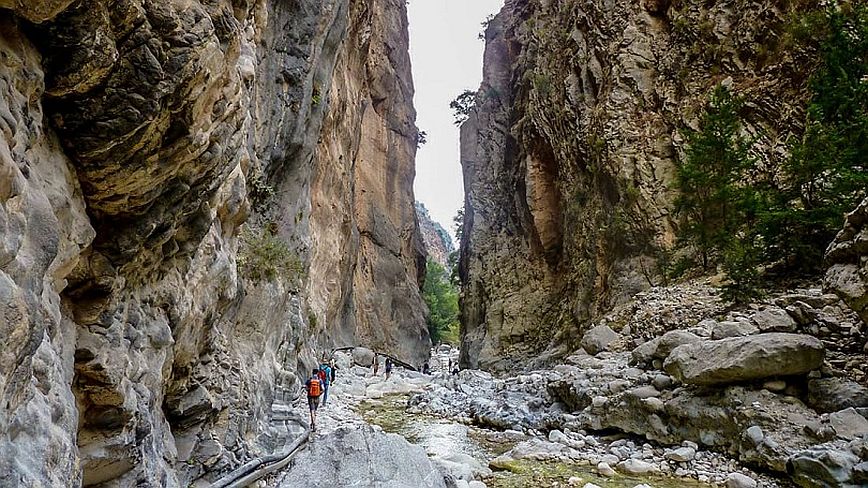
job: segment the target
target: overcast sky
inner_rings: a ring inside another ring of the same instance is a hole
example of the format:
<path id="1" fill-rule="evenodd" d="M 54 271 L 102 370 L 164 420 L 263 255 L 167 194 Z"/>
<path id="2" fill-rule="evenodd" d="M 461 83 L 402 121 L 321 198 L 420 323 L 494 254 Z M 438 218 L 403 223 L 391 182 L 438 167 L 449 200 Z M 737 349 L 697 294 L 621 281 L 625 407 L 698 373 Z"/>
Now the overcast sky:
<path id="1" fill-rule="evenodd" d="M 428 142 L 418 152 L 416 166 L 415 195 L 429 210 L 433 218 L 440 223 L 454 236 L 452 219 L 463 205 L 463 189 L 459 150 L 459 130 L 454 124 L 449 103 L 465 89 L 476 90 L 481 82 L 484 42 L 477 37 L 482 30 L 481 24 L 489 14 L 499 12 L 504 0 L 409 0 L 410 48 L 415 88 L 415 106 L 418 112 L 417 126 L 427 133 Z"/>

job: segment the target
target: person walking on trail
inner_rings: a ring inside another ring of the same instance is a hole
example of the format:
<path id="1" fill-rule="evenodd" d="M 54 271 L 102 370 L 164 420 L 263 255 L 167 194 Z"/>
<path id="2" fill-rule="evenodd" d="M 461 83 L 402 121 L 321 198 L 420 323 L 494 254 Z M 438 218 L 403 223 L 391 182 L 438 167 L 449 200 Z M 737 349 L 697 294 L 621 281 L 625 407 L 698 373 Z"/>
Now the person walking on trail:
<path id="1" fill-rule="evenodd" d="M 393 367 L 393 362 L 391 358 L 389 357 L 388 356 L 385 362 L 385 376 L 386 380 L 388 380 L 392 371 Z"/>
<path id="2" fill-rule="evenodd" d="M 320 378 L 318 369 L 314 368 L 312 371 L 312 376 L 305 382 L 305 389 L 307 393 L 308 403 L 310 411 L 311 423 L 310 421 L 311 430 L 316 430 L 316 413 L 319 406 L 319 400 L 323 390 L 323 386 Z"/>
<path id="3" fill-rule="evenodd" d="M 332 379 L 332 368 L 325 361 L 320 365 L 319 376 L 322 381 L 323 389 L 322 401 L 322 405 L 325 406 L 327 402 L 329 390 L 331 385 Z"/>
<path id="4" fill-rule="evenodd" d="M 377 376 L 378 374 L 379 362 L 379 358 L 378 354 L 375 354 L 374 357 L 372 366 L 373 370 L 373 376 Z"/>

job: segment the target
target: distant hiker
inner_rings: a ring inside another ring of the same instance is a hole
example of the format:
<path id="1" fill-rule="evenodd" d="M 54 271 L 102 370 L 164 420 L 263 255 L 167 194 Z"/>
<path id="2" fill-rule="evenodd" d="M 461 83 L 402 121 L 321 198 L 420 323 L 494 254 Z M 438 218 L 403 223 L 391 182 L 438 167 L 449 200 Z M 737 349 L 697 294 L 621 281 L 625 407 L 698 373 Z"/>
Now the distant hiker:
<path id="1" fill-rule="evenodd" d="M 323 362 L 320 367 L 319 376 L 322 381 L 323 385 L 323 396 L 322 403 L 323 407 L 327 402 L 328 394 L 331 384 L 333 372 L 331 367 L 325 362 Z"/>
<path id="2" fill-rule="evenodd" d="M 319 398 L 323 391 L 323 386 L 320 378 L 318 369 L 314 368 L 312 371 L 312 376 L 307 380 L 305 384 L 310 412 L 311 422 L 311 430 L 315 430 L 316 412 L 319 406 Z"/>
<path id="3" fill-rule="evenodd" d="M 336 377 L 337 364 L 333 357 L 330 362 L 331 373 L 330 378 L 330 384 L 334 384 Z"/>
<path id="4" fill-rule="evenodd" d="M 425 362 L 422 369 L 422 373 L 427 375 L 430 374 L 430 366 L 428 362 Z"/>
<path id="5" fill-rule="evenodd" d="M 451 372 L 452 375 L 458 375 L 459 371 L 457 364 Z"/>
<path id="6" fill-rule="evenodd" d="M 377 376 L 378 372 L 379 364 L 379 359 L 378 354 L 375 354 L 374 357 L 372 366 L 373 368 L 373 376 Z"/>
<path id="7" fill-rule="evenodd" d="M 450 371 L 450 373 L 453 369 L 453 362 L 451 358 L 450 358 L 448 363 L 448 367 L 447 371 Z"/>
<path id="8" fill-rule="evenodd" d="M 388 380 L 392 371 L 393 367 L 393 362 L 391 358 L 389 357 L 388 356 L 385 362 L 385 374 L 386 380 Z"/>

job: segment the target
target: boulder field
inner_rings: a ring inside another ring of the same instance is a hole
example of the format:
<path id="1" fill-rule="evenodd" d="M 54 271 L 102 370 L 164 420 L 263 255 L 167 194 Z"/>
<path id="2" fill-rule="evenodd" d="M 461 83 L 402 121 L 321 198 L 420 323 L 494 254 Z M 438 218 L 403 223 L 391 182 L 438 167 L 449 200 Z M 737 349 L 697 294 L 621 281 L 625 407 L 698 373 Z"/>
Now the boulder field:
<path id="1" fill-rule="evenodd" d="M 757 486 L 744 481 L 745 476 L 762 486 L 784 486 L 791 481 L 801 486 L 864 487 L 868 451 L 868 391 L 865 387 L 867 361 L 860 353 L 862 343 L 834 340 L 834 336 L 862 337 L 864 324 L 837 296 L 824 294 L 818 289 L 807 289 L 771 296 L 762 302 L 729 311 L 716 307 L 716 298 L 699 305 L 693 299 L 708 292 L 701 282 L 652 289 L 611 314 L 585 334 L 581 348 L 556 365 L 515 376 L 496 376 L 468 369 L 455 376 L 442 376 L 410 401 L 410 411 L 431 413 L 490 428 L 536 434 L 540 439 L 506 454 L 495 465 L 535 456 L 591 461 L 600 473 L 613 469 L 625 473 L 644 471 L 683 475 L 728 486 Z M 600 432 L 625 434 L 624 443 L 601 442 Z M 766 479 L 756 473 L 770 473 L 780 481 Z M 703 470 L 703 462 L 712 463 L 716 470 Z M 667 314 L 653 314 L 665 303 Z M 757 471 L 741 473 L 739 467 L 748 467 Z M 648 338 L 648 330 L 659 330 L 658 335 Z"/>

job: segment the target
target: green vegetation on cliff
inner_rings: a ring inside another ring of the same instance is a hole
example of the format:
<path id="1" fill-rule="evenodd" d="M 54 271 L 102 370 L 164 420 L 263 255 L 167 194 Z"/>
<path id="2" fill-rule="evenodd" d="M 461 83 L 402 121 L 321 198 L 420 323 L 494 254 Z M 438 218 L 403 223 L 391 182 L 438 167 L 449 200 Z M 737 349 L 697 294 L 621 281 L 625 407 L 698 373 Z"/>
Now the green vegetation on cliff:
<path id="1" fill-rule="evenodd" d="M 459 341 L 458 302 L 458 293 L 451 281 L 449 275 L 443 266 L 429 258 L 427 262 L 425 282 L 423 288 L 423 298 L 429 310 L 428 321 L 428 329 L 433 343 L 445 342 L 458 345 Z"/>
<path id="2" fill-rule="evenodd" d="M 824 251 L 840 228 L 843 214 L 853 210 L 866 195 L 868 187 L 868 169 L 865 164 L 868 153 L 868 5 L 854 6 L 845 3 L 839 9 L 829 8 L 805 17 L 799 25 L 797 36 L 810 47 L 819 50 L 821 64 L 810 80 L 811 98 L 807 110 L 804 136 L 792 145 L 791 156 L 784 167 L 782 184 L 770 187 L 769 210 L 762 219 L 763 232 L 768 242 L 767 255 L 770 259 L 785 260 L 792 267 L 808 272 L 820 270 Z"/>
<path id="3" fill-rule="evenodd" d="M 820 270 L 825 249 L 839 228 L 844 214 L 854 208 L 866 195 L 868 184 L 865 156 L 868 152 L 868 6 L 849 7 L 816 11 L 801 20 L 797 34 L 806 49 L 816 49 L 821 62 L 809 81 L 811 97 L 807 107 L 804 135 L 790 144 L 790 155 L 779 168 L 767 171 L 753 154 L 753 141 L 744 135 L 742 119 L 745 101 L 722 85 L 715 88 L 701 116 L 699 131 L 686 131 L 687 147 L 683 160 L 678 163 L 676 183 L 680 195 L 676 201 L 676 211 L 682 220 L 679 244 L 690 250 L 705 271 L 715 264 L 721 265 L 729 280 L 724 292 L 728 299 L 741 303 L 757 296 L 760 285 L 758 264 L 775 265 L 786 271 L 813 274 Z"/>

